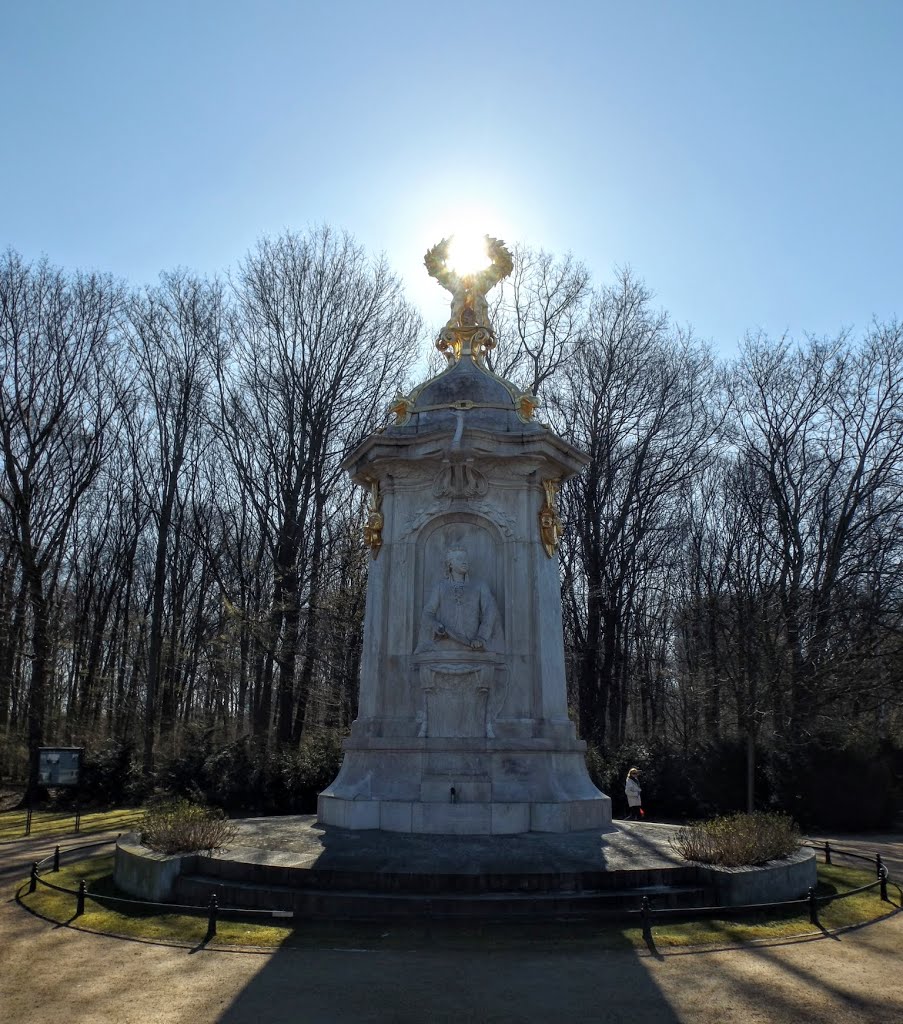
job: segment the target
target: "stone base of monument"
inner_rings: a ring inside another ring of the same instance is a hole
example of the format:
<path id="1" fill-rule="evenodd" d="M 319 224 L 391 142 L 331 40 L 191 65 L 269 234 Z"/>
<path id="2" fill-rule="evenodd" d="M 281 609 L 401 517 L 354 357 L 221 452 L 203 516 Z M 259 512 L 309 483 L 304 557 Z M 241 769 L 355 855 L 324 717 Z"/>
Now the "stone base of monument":
<path id="1" fill-rule="evenodd" d="M 142 847 L 135 835 L 121 837 L 117 844 L 115 878 L 118 886 L 136 897 L 205 906 L 215 892 L 219 906 L 266 910 L 310 919 L 347 920 L 415 918 L 494 920 L 588 919 L 614 917 L 639 907 L 646 896 L 654 907 L 693 907 L 744 903 L 751 892 L 758 903 L 799 898 L 815 883 L 815 855 L 812 849 L 759 868 L 723 871 L 683 861 L 670 846 L 671 827 L 646 824 L 559 834 L 429 836 L 324 827 L 311 816 L 241 819 L 236 844 L 228 850 L 163 858 Z"/>
<path id="2" fill-rule="evenodd" d="M 385 831 L 443 835 L 506 835 L 533 832 L 567 833 L 581 829 L 590 821 L 594 827 L 603 827 L 606 815 L 603 807 L 579 801 L 560 803 L 509 803 L 492 801 L 457 804 L 378 800 L 360 801 L 347 800 L 321 795 L 318 802 L 318 817 L 321 822 L 359 830 L 378 829 Z"/>
<path id="3" fill-rule="evenodd" d="M 584 761 L 584 744 L 578 740 L 488 738 L 478 743 L 471 739 L 425 737 L 410 739 L 364 737 L 346 741 L 344 762 L 337 778 L 318 798 L 318 819 L 322 824 L 360 830 L 376 829 L 396 833 L 499 835 L 538 832 L 566 833 L 611 825 L 611 800 L 590 784 Z"/>
<path id="4" fill-rule="evenodd" d="M 500 835 L 540 832 L 564 833 L 608 827 L 612 821 L 611 800 L 591 783 L 585 764 L 586 743 L 577 739 L 570 720 L 541 722 L 541 731 L 535 720 L 490 719 L 474 693 L 465 689 L 462 697 L 428 686 L 420 736 L 388 735 L 392 724 L 381 720 L 377 736 L 370 731 L 374 723 L 358 719 L 343 744 L 344 758 L 338 777 L 318 797 L 318 820 L 323 824 L 361 830 L 374 829 L 397 833 Z"/>

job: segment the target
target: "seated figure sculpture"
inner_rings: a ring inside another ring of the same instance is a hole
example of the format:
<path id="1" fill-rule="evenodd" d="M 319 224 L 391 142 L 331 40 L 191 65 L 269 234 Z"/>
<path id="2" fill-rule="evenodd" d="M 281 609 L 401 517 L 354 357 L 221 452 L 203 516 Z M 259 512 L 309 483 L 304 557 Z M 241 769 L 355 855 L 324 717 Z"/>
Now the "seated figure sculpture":
<path id="1" fill-rule="evenodd" d="M 434 585 L 423 608 L 420 641 L 416 651 L 457 650 L 485 651 L 489 645 L 498 626 L 498 609 L 488 585 L 482 581 L 468 579 L 469 565 L 467 551 L 462 547 L 451 547 L 446 554 L 446 578 Z"/>

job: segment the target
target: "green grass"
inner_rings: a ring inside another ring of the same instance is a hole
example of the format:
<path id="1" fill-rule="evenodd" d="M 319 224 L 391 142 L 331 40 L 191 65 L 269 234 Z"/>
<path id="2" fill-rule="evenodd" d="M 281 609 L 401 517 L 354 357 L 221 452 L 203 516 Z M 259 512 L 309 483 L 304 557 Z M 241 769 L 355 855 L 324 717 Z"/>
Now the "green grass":
<path id="1" fill-rule="evenodd" d="M 741 944 L 755 941 L 788 939 L 817 931 L 809 919 L 808 908 L 801 913 L 788 912 L 733 918 L 656 923 L 653 927 L 654 940 L 658 946 L 688 946 L 722 944 Z M 888 915 L 900 906 L 899 891 L 895 904 L 882 903 L 877 889 L 819 905 L 819 919 L 821 927 L 829 931 L 866 923 Z M 819 864 L 816 896 L 826 896 L 845 892 L 875 881 L 875 872 L 835 864 L 830 865 Z M 635 945 L 642 940 L 641 929 L 632 929 L 627 933 Z"/>
<path id="2" fill-rule="evenodd" d="M 140 808 L 121 808 L 107 811 L 88 811 L 81 813 L 80 834 L 104 831 L 130 831 L 143 820 L 144 810 Z M 73 834 L 75 825 L 75 811 L 34 811 L 32 817 L 31 837 Z M 26 815 L 25 810 L 13 810 L 0 813 L 0 843 L 25 837 Z"/>
<path id="3" fill-rule="evenodd" d="M 270 919 L 231 919 L 221 915 L 217 927 L 216 944 L 273 948 L 282 946 L 387 949 L 443 948 L 448 949 L 587 949 L 646 948 L 641 929 L 615 923 L 559 922 L 495 924 L 455 923 L 339 923 Z M 206 914 L 154 914 L 131 908 L 116 910 L 87 898 L 83 917 L 73 920 L 76 897 L 39 886 L 35 894 L 22 893 L 21 900 L 26 907 L 48 920 L 90 930 L 155 941 L 202 944 L 207 930 Z M 806 913 L 741 919 L 682 921 L 653 924 L 653 936 L 658 948 L 718 944 L 738 944 L 761 940 L 780 940 L 811 933 L 814 929 Z M 821 925 L 828 930 L 870 922 L 891 913 L 900 905 L 899 890 L 890 886 L 895 904 L 881 903 L 877 889 L 820 907 Z M 60 873 L 44 872 L 47 880 L 74 890 L 83 877 L 90 893 L 118 895 L 112 880 L 113 856 L 105 855 L 62 866 Z M 871 872 L 835 865 L 819 865 L 819 895 L 846 891 L 873 880 Z"/>

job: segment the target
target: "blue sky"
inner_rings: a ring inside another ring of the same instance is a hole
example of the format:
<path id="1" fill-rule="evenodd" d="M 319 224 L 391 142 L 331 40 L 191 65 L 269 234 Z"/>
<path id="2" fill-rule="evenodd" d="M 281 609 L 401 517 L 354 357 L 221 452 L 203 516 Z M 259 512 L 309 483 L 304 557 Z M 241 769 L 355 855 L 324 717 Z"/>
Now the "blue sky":
<path id="1" fill-rule="evenodd" d="M 422 253 L 466 216 L 492 234 L 580 257 L 603 282 L 616 266 L 630 265 L 674 317 L 729 356 L 746 330 L 834 335 L 842 326 L 863 331 L 873 317 L 903 316 L 903 128 L 903 0 L 793 2 L 673 0 L 454 3 L 256 0 L 105 2 L 97 0 L 0 0 L 0 245 L 71 268 L 108 270 L 137 284 L 179 264 L 212 276 L 235 264 L 260 235 L 324 222 L 348 229 L 371 250 L 385 251 L 430 323 L 443 321 L 447 297 L 422 269 Z"/>

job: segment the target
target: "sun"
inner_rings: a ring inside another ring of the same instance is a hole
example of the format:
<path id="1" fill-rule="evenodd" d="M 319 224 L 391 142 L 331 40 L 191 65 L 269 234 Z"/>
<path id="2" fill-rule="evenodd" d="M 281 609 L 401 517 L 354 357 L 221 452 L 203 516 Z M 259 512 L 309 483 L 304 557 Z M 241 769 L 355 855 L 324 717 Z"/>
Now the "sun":
<path id="1" fill-rule="evenodd" d="M 476 274 L 485 269 L 492 263 L 487 251 L 485 234 L 479 234 L 471 228 L 460 231 L 456 231 L 450 242 L 447 264 L 454 271 L 462 277 Z"/>

